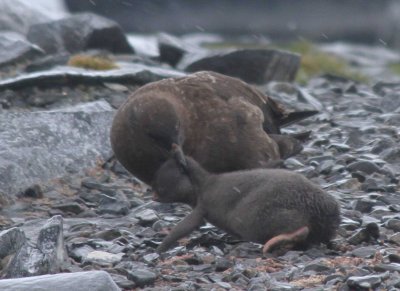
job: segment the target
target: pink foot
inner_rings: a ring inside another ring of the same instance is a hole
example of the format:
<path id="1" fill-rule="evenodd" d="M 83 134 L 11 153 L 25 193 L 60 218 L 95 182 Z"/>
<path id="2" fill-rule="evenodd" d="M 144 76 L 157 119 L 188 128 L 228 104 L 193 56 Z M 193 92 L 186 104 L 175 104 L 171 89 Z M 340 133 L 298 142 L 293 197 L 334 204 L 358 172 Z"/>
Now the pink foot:
<path id="1" fill-rule="evenodd" d="M 268 252 L 272 252 L 273 249 L 283 249 L 286 251 L 292 248 L 296 243 L 304 241 L 307 237 L 309 233 L 309 228 L 306 226 L 304 226 L 295 231 L 291 233 L 287 233 L 278 235 L 272 238 L 266 242 L 263 248 L 263 253 L 264 255 L 268 253 Z"/>

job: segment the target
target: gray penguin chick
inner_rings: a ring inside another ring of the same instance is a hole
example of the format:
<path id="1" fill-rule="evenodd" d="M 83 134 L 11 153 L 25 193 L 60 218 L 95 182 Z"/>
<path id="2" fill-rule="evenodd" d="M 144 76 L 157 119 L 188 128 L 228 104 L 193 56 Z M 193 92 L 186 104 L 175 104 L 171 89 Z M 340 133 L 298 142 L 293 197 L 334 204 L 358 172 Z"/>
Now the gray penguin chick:
<path id="1" fill-rule="evenodd" d="M 305 248 L 312 244 L 327 243 L 333 238 L 340 223 L 340 208 L 338 202 L 319 187 L 300 174 L 285 170 L 277 169 L 257 169 L 233 172 L 222 174 L 211 174 L 204 169 L 193 159 L 184 155 L 179 146 L 173 144 L 172 157 L 163 164 L 157 172 L 152 183 L 155 201 L 167 203 L 177 202 L 186 203 L 192 207 L 193 211 L 176 226 L 163 241 L 157 249 L 158 252 L 164 252 L 178 240 L 187 235 L 207 221 L 223 230 L 244 240 L 264 244 L 263 253 L 273 252 L 278 249 L 286 251 L 292 248 Z"/>

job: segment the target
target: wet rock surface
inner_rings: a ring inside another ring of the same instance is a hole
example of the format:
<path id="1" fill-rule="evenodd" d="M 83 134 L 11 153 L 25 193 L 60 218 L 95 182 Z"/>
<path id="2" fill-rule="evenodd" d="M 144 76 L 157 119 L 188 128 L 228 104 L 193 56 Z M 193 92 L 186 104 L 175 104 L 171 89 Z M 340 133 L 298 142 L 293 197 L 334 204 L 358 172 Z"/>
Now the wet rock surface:
<path id="1" fill-rule="evenodd" d="M 294 80 L 295 76 L 300 64 L 300 59 L 299 55 L 287 52 L 276 50 L 254 50 L 239 50 L 231 52 L 221 53 L 214 56 L 210 56 L 202 58 L 193 62 L 186 67 L 185 71 L 189 72 L 208 71 L 214 71 L 226 75 L 239 78 L 249 83 L 256 84 L 264 84 L 270 81 L 286 81 L 290 82 Z"/>
<path id="2" fill-rule="evenodd" d="M 0 280 L 0 289 L 14 291 L 23 290 L 34 290 L 38 291 L 53 290 L 68 291 L 72 290 L 81 291 L 91 290 L 96 291 L 117 291 L 121 290 L 115 283 L 107 272 L 101 271 L 90 271 L 86 272 L 67 273 L 52 275 L 45 275 L 25 278 Z"/>
<path id="3" fill-rule="evenodd" d="M 0 115 L 2 127 L 0 131 L 1 140 L 0 153 L 0 188 L 7 193 L 14 194 L 39 181 L 51 179 L 68 172 L 74 172 L 79 171 L 83 168 L 94 165 L 99 158 L 106 159 L 112 154 L 109 143 L 109 125 L 112 120 L 113 114 L 112 108 L 102 108 L 98 111 L 88 110 L 84 107 L 72 108 L 64 112 L 60 111 L 34 112 L 24 113 L 4 113 Z"/>
<path id="4" fill-rule="evenodd" d="M 34 60 L 37 56 L 43 55 L 43 51 L 39 47 L 32 44 L 27 41 L 24 36 L 14 32 L 0 32 L 0 52 L 1 50 L 0 59 L 0 67 L 11 64 L 25 61 L 30 60 Z"/>
<path id="5" fill-rule="evenodd" d="M 66 51 L 72 53 L 92 48 L 103 49 L 116 53 L 133 53 L 133 50 L 129 44 L 122 30 L 116 22 L 91 13 L 81 13 L 58 20 L 36 24 L 31 26 L 28 31 L 27 36 L 28 40 L 42 48 L 47 54 L 52 54 Z"/>
<path id="6" fill-rule="evenodd" d="M 381 73 L 373 74 L 369 85 L 327 75 L 313 78 L 304 86 L 282 81 L 262 85 L 258 88 L 288 107 L 307 110 L 320 110 L 319 114 L 283 129 L 287 133 L 312 131 L 301 153 L 285 161 L 285 166 L 308 177 L 338 199 L 342 208 L 343 219 L 336 239 L 328 246 L 322 245 L 303 251 L 290 251 L 281 256 L 262 256 L 261 245 L 239 241 L 209 224 L 203 226 L 165 253 L 159 255 L 154 251 L 171 228 L 190 212 L 189 207 L 179 204 L 162 204 L 152 201 L 151 190 L 125 170 L 112 156 L 108 140 L 108 132 L 115 109 L 121 105 L 130 93 L 146 83 L 164 78 L 185 75 L 177 63 L 187 54 L 196 53 L 179 41 L 189 41 L 190 37 L 162 40 L 158 56 L 115 56 L 120 67 L 106 72 L 65 66 L 69 53 L 53 63 L 47 62 L 46 68 L 35 67 L 28 73 L 27 68 L 38 60 L 9 64 L 0 77 L 0 203 L 0 267 L 2 277 L 34 276 L 26 278 L 0 280 L 1 290 L 49 290 L 50 286 L 55 290 L 128 290 L 134 289 L 161 290 L 393 290 L 400 287 L 400 239 L 399 134 L 400 110 L 398 77 L 391 75 L 391 82 L 381 82 Z M 383 53 L 381 64 L 395 55 Z M 357 65 L 371 68 L 370 64 L 360 61 Z M 44 64 L 48 56 L 37 56 Z M 355 57 L 346 50 L 346 58 Z M 192 46 L 199 47 L 192 37 Z M 50 273 L 65 273 L 41 276 Z"/>
<path id="7" fill-rule="evenodd" d="M 23 239 L 13 238 L 15 244 L 11 260 L 3 272 L 3 276 L 7 278 L 15 278 L 42 275 L 52 273 L 56 273 L 61 270 L 61 266 L 67 258 L 64 244 L 63 221 L 62 216 L 54 216 L 46 222 L 44 226 L 40 230 L 38 235 L 36 244 L 32 244 L 32 243 Z"/>
<path id="8" fill-rule="evenodd" d="M 0 2 L 0 11 L 2 11 L 0 18 L 0 26 L 2 30 L 14 31 L 25 35 L 31 26 L 38 23 L 54 20 L 62 17 L 68 15 L 68 13 L 60 7 L 57 7 L 57 9 L 50 9 L 41 3 L 28 2 L 21 0 L 5 0 Z"/>

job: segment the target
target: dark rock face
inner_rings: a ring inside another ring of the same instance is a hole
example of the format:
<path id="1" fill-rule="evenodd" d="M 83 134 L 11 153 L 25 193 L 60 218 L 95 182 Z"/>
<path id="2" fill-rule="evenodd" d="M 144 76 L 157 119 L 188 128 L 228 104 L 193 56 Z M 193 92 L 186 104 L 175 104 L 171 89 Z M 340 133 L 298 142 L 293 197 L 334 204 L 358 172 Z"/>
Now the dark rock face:
<path id="1" fill-rule="evenodd" d="M 85 291 L 89 290 L 98 291 L 119 291 L 121 290 L 114 282 L 109 274 L 104 271 L 90 271 L 88 272 L 64 273 L 53 275 L 47 275 L 24 278 L 0 280 L 0 289 L 12 291 L 28 290 L 45 291 L 50 290 L 69 291 L 73 290 L 78 291 Z"/>
<path id="2" fill-rule="evenodd" d="M 55 273 L 60 271 L 61 265 L 66 259 L 66 254 L 63 233 L 63 221 L 61 216 L 53 216 L 41 229 L 36 244 L 32 245 L 27 242 L 24 243 L 13 258 L 5 271 L 5 277 L 10 278 L 17 278 L 22 277 L 42 275 L 50 273 Z"/>
<path id="3" fill-rule="evenodd" d="M 104 49 L 114 53 L 134 53 L 121 29 L 117 23 L 97 15 L 89 13 L 82 13 L 65 18 L 60 20 L 42 23 L 31 26 L 27 35 L 28 40 L 42 48 L 47 53 L 53 54 L 66 51 L 72 53 L 78 52 L 87 49 Z"/>
<path id="4" fill-rule="evenodd" d="M 34 59 L 39 56 L 43 55 L 43 51 L 38 47 L 26 41 L 25 37 L 16 33 L 12 32 L 0 32 L 0 67 L 25 61 Z"/>
<path id="5" fill-rule="evenodd" d="M 293 81 L 294 79 L 300 64 L 300 56 L 292 53 L 276 50 L 239 50 L 218 55 L 203 58 L 192 63 L 185 68 L 186 72 L 210 71 L 217 72 L 226 75 L 239 78 L 246 82 L 256 84 L 264 84 L 270 81 Z"/>
<path id="6" fill-rule="evenodd" d="M 181 40 L 171 35 L 163 33 L 158 36 L 158 40 L 159 56 L 161 62 L 165 62 L 174 67 L 176 66 L 186 53 L 194 49 L 190 47 Z"/>

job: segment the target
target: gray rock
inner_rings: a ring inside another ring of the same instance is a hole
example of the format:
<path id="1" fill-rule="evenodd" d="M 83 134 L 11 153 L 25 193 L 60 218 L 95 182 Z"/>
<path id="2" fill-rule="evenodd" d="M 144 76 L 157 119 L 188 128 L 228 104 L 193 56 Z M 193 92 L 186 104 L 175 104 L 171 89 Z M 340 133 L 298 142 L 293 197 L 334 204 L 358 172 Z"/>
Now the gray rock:
<path id="1" fill-rule="evenodd" d="M 382 281 L 382 277 L 379 275 L 370 275 L 366 276 L 352 276 L 347 279 L 347 285 L 350 287 L 365 289 L 372 289 L 376 288 L 380 285 Z"/>
<path id="2" fill-rule="evenodd" d="M 373 143 L 373 148 L 372 146 L 371 152 L 375 154 L 378 154 L 389 148 L 393 147 L 395 144 L 395 143 L 392 139 L 385 137 L 380 137 L 377 141 Z"/>
<path id="3" fill-rule="evenodd" d="M 332 143 L 327 147 L 329 148 L 333 148 L 340 152 L 346 152 L 350 150 L 352 148 L 346 144 L 342 143 Z"/>
<path id="4" fill-rule="evenodd" d="M 359 171 L 363 172 L 367 174 L 371 174 L 375 172 L 381 173 L 380 172 L 380 168 L 374 163 L 373 162 L 364 160 L 365 161 L 357 161 L 352 163 L 347 166 L 347 169 L 352 172 L 357 171 Z"/>
<path id="5" fill-rule="evenodd" d="M 388 257 L 390 261 L 391 262 L 396 263 L 400 263 L 400 255 L 395 253 L 392 253 L 388 255 Z"/>
<path id="6" fill-rule="evenodd" d="M 139 219 L 140 223 L 143 225 L 149 225 L 149 224 L 153 223 L 159 219 L 157 214 L 154 210 L 150 209 L 144 209 L 136 214 L 135 217 L 135 218 Z"/>
<path id="7" fill-rule="evenodd" d="M 391 263 L 389 264 L 380 264 L 374 265 L 374 270 L 378 272 L 383 272 L 387 271 L 394 272 L 400 272 L 400 264 L 398 263 Z"/>
<path id="8" fill-rule="evenodd" d="M 324 263 L 320 263 L 316 262 L 316 263 L 313 262 L 307 265 L 303 268 L 303 272 L 312 271 L 318 273 L 323 273 L 328 272 L 332 270 L 332 268 L 331 268 L 325 264 Z"/>
<path id="9" fill-rule="evenodd" d="M 381 154 L 382 158 L 386 161 L 391 164 L 397 164 L 400 160 L 400 147 L 396 146 L 392 147 L 390 147 L 385 149 Z M 400 98 L 399 99 L 400 101 Z"/>
<path id="10" fill-rule="evenodd" d="M 325 175 L 329 174 L 332 170 L 336 163 L 335 161 L 331 160 L 324 160 L 326 161 L 322 161 L 319 166 L 319 169 L 318 169 L 320 173 Z"/>
<path id="11" fill-rule="evenodd" d="M 400 100 L 398 92 L 391 92 L 385 95 L 384 94 L 381 104 L 382 108 L 387 112 L 392 112 L 397 110 L 400 106 Z"/>
<path id="12" fill-rule="evenodd" d="M 47 55 L 38 59 L 36 59 L 30 62 L 25 68 L 25 72 L 45 71 L 57 66 L 62 66 L 67 65 L 68 62 L 71 56 L 67 53 L 58 53 L 60 54 L 48 55 Z"/>
<path id="13" fill-rule="evenodd" d="M 75 202 L 69 202 L 71 203 L 66 203 L 54 205 L 53 208 L 58 209 L 66 213 L 78 214 L 81 213 L 85 210 L 79 203 Z"/>
<path id="14" fill-rule="evenodd" d="M 78 261 L 78 262 L 82 262 L 87 256 L 90 253 L 94 251 L 94 249 L 88 245 L 82 245 L 84 246 L 76 247 L 72 246 L 67 249 L 70 249 L 69 254 L 69 256 Z"/>
<path id="15" fill-rule="evenodd" d="M 68 173 L 79 172 L 88 167 L 94 166 L 98 159 L 107 159 L 112 151 L 109 142 L 109 129 L 113 116 L 113 111 L 108 111 L 89 113 L 83 112 L 46 112 L 24 113 L 5 113 L 0 115 L 0 122 L 3 126 L 0 129 L 0 191 L 11 195 L 30 185 L 48 180 Z"/>
<path id="16" fill-rule="evenodd" d="M 186 53 L 195 50 L 195 48 L 186 43 L 182 40 L 177 37 L 165 33 L 161 33 L 158 37 L 158 47 L 160 55 L 159 57 L 161 62 L 167 63 L 173 67 L 175 67 Z"/>
<path id="17" fill-rule="evenodd" d="M 72 106 L 66 107 L 59 109 L 52 109 L 51 112 L 78 112 L 82 111 L 88 113 L 98 112 L 111 111 L 114 109 L 112 107 L 107 101 L 103 100 L 98 100 L 96 101 L 83 103 L 79 103 Z"/>
<path id="18" fill-rule="evenodd" d="M 46 275 L 15 279 L 6 279 L 0 280 L 0 290 L 17 291 L 25 290 L 36 291 L 46 291 L 50 290 L 65 291 L 72 291 L 70 290 L 79 291 L 120 291 L 120 289 L 114 282 L 108 273 L 104 271 L 90 271 L 88 272 L 64 273 L 53 275 Z"/>
<path id="19" fill-rule="evenodd" d="M 220 287 L 225 289 L 228 290 L 232 290 L 232 285 L 228 283 L 224 282 L 217 282 L 216 284 Z"/>
<path id="20" fill-rule="evenodd" d="M 25 244 L 26 240 L 25 236 L 23 231 L 16 227 L 14 227 L 7 230 L 5 230 L 0 232 L 0 259 L 1 259 L 7 256 L 16 252 L 17 251 Z"/>
<path id="21" fill-rule="evenodd" d="M 30 43 L 26 40 L 24 36 L 18 34 L 13 32 L 0 32 L 0 67 L 2 67 L 19 63 L 35 59 L 36 58 L 44 53 L 39 47 Z"/>
<path id="22" fill-rule="evenodd" d="M 146 286 L 151 285 L 156 281 L 157 275 L 153 272 L 146 269 L 138 269 L 134 271 L 128 271 L 128 276 L 126 277 L 134 282 L 135 282 L 138 287 L 142 287 Z"/>
<path id="23" fill-rule="evenodd" d="M 380 234 L 379 227 L 376 223 L 370 223 L 366 225 L 366 227 L 361 229 L 356 232 L 350 237 L 348 238 L 348 242 L 351 244 L 355 245 L 359 244 L 363 242 L 369 242 L 369 241 L 378 239 Z"/>
<path id="24" fill-rule="evenodd" d="M 185 71 L 190 72 L 194 72 L 206 70 L 216 72 L 230 76 L 239 78 L 249 83 L 258 84 L 264 84 L 270 81 L 293 81 L 294 79 L 300 64 L 300 59 L 299 55 L 287 52 L 276 50 L 263 50 L 241 50 L 223 53 L 216 55 L 203 58 L 192 63 L 185 68 Z"/>
<path id="25" fill-rule="evenodd" d="M 153 35 L 149 35 L 137 34 L 128 33 L 126 36 L 129 43 L 134 49 L 137 55 L 155 58 L 159 57 L 159 53 L 157 36 Z"/>
<path id="26" fill-rule="evenodd" d="M 27 34 L 28 40 L 40 46 L 46 53 L 51 54 L 68 51 L 66 52 L 74 53 L 88 49 L 105 49 L 115 53 L 134 53 L 133 49 L 129 44 L 120 26 L 115 22 L 106 18 L 90 13 L 77 14 L 58 20 L 32 25 Z"/>
<path id="27" fill-rule="evenodd" d="M 389 241 L 393 242 L 398 245 L 400 245 L 400 232 L 398 232 L 394 234 L 389 237 Z"/>
<path id="28" fill-rule="evenodd" d="M 143 255 L 143 259 L 146 263 L 150 263 L 154 262 L 160 257 L 159 254 L 155 253 L 151 253 L 149 254 L 148 254 L 144 256 Z"/>
<path id="29" fill-rule="evenodd" d="M 21 33 L 22 34 L 26 34 L 30 26 L 42 22 L 49 21 L 53 19 L 57 19 L 67 14 L 65 10 L 62 8 L 62 4 L 51 7 L 44 5 L 43 1 L 40 3 L 36 2 L 32 2 L 21 0 L 2 0 L 0 3 L 0 11 L 2 12 L 0 15 L 0 24 L 1 30 L 7 30 Z M 59 1 L 50 1 L 54 4 L 61 2 Z"/>
<path id="30" fill-rule="evenodd" d="M 353 206 L 354 210 L 356 210 L 365 213 L 369 213 L 372 209 L 377 203 L 377 202 L 378 201 L 365 198 L 361 198 L 363 199 L 356 199 L 358 200 L 354 201 Z"/>
<path id="31" fill-rule="evenodd" d="M 356 257 L 367 258 L 373 258 L 377 251 L 376 247 L 372 246 L 367 246 L 369 247 L 361 247 L 356 249 L 351 252 L 352 255 Z"/>
<path id="32" fill-rule="evenodd" d="M 121 230 L 113 228 L 109 229 L 107 229 L 97 232 L 93 235 L 93 237 L 102 239 L 107 241 L 111 241 L 119 237 L 121 237 L 122 233 Z"/>
<path id="33" fill-rule="evenodd" d="M 46 222 L 46 223 L 40 230 L 36 245 L 32 245 L 26 242 L 13 258 L 7 268 L 5 275 L 8 278 L 16 278 L 41 275 L 51 273 L 55 273 L 60 271 L 60 268 L 66 259 L 66 253 L 63 235 L 63 221 L 61 216 L 54 216 Z"/>
<path id="34" fill-rule="evenodd" d="M 115 254 L 113 254 L 108 252 L 95 250 L 87 254 L 83 261 L 87 263 L 97 264 L 101 266 L 111 266 L 116 264 L 120 262 L 121 261 L 124 254 L 123 253 Z"/>
<path id="35" fill-rule="evenodd" d="M 290 284 L 282 282 L 271 282 L 267 289 L 267 290 L 274 291 L 298 291 L 303 289 L 303 288 Z"/>
<path id="36" fill-rule="evenodd" d="M 110 273 L 110 275 L 112 279 L 118 286 L 119 287 L 124 290 L 134 290 L 135 286 L 135 283 L 127 279 L 126 276 L 121 275 L 117 274 Z"/>
<path id="37" fill-rule="evenodd" d="M 100 194 L 101 198 L 99 206 L 96 211 L 97 213 L 102 214 L 122 215 L 126 215 L 129 211 L 130 204 L 129 201 L 125 200 L 118 199 L 118 198 L 103 194 Z"/>
<path id="38" fill-rule="evenodd" d="M 232 261 L 223 257 L 219 258 L 217 258 L 215 262 L 215 271 L 218 272 L 222 272 L 232 267 L 235 264 Z"/>
<path id="39" fill-rule="evenodd" d="M 47 86 L 51 84 L 59 86 L 63 84 L 67 85 L 73 82 L 73 83 L 96 84 L 106 82 L 128 82 L 131 84 L 140 84 L 140 85 L 170 77 L 180 77 L 186 75 L 183 73 L 178 71 L 148 66 L 140 64 L 130 64 L 128 65 L 120 66 L 120 69 L 105 71 L 91 71 L 79 68 L 69 67 L 57 67 L 49 71 L 35 72 L 19 76 L 14 78 L 4 79 L 0 81 L 0 90 L 4 90 L 9 89 L 13 90 L 33 86 Z"/>
<path id="40" fill-rule="evenodd" d="M 325 108 L 324 107 L 320 101 L 311 94 L 307 90 L 300 87 L 297 87 L 297 92 L 298 90 L 297 96 L 298 100 L 309 104 L 315 109 L 319 111 L 321 111 Z"/>
<path id="41" fill-rule="evenodd" d="M 114 196 L 114 194 L 118 189 L 115 187 L 110 186 L 105 184 L 104 181 L 99 181 L 93 178 L 89 177 L 82 179 L 81 184 L 85 188 L 97 190 L 105 194 L 112 196 Z"/>
<path id="42" fill-rule="evenodd" d="M 400 232 L 400 219 L 389 219 L 386 223 L 386 227 L 389 229 L 391 229 L 396 232 Z"/>

